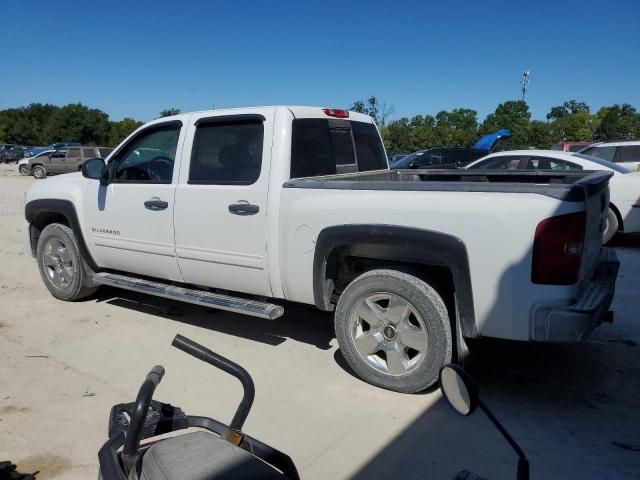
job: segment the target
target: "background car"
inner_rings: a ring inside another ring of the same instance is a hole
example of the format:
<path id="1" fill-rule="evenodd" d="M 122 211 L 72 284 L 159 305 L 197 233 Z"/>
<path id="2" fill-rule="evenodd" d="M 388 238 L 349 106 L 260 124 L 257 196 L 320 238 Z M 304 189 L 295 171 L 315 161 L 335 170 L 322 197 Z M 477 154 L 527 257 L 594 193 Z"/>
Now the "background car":
<path id="1" fill-rule="evenodd" d="M 114 149 L 107 147 L 69 147 L 53 151 L 45 156 L 32 157 L 29 162 L 29 167 L 32 174 L 35 178 L 40 179 L 44 178 L 50 174 L 55 174 L 75 172 L 79 171 L 83 163 L 90 158 L 106 158 Z"/>
<path id="2" fill-rule="evenodd" d="M 586 147 L 592 145 L 592 142 L 581 141 L 579 142 L 560 142 L 553 145 L 550 149 L 555 150 L 567 152 L 577 152 Z"/>
<path id="3" fill-rule="evenodd" d="M 620 165 L 631 170 L 640 170 L 640 140 L 628 140 L 630 141 L 601 142 L 593 144 L 579 151 L 579 153 L 597 157 Z"/>
<path id="4" fill-rule="evenodd" d="M 2 150 L 0 153 L 0 161 L 4 163 L 16 162 L 24 157 L 25 152 L 28 147 L 22 146 L 14 146 L 10 148 Z"/>
<path id="5" fill-rule="evenodd" d="M 412 153 L 407 152 L 403 152 L 401 153 L 396 153 L 388 157 L 389 163 L 390 165 L 394 163 L 411 154 Z"/>
<path id="6" fill-rule="evenodd" d="M 506 129 L 481 137 L 472 148 L 456 147 L 440 147 L 417 151 L 407 156 L 392 164 L 389 168 L 396 169 L 435 168 L 461 168 L 478 159 L 485 156 L 493 150 L 499 141 L 510 138 L 511 132 Z"/>
<path id="7" fill-rule="evenodd" d="M 25 155 L 27 157 L 32 157 L 36 155 L 45 151 L 52 150 L 57 150 L 61 148 L 70 147 L 77 147 L 81 146 L 81 143 L 75 142 L 58 142 L 45 147 L 41 146 L 42 147 L 30 147 L 27 151 Z"/>
<path id="8" fill-rule="evenodd" d="M 607 243 L 617 232 L 626 233 L 640 233 L 640 172 L 633 172 L 617 164 L 595 157 L 579 153 L 539 150 L 522 150 L 494 153 L 467 166 L 467 169 L 531 170 L 603 170 L 613 172 L 613 176 L 609 181 L 610 195 L 610 202 L 606 228 L 603 232 L 603 243 Z"/>
<path id="9" fill-rule="evenodd" d="M 31 174 L 30 160 L 42 157 L 41 161 L 49 157 L 47 156 L 55 150 L 46 150 L 41 152 L 30 158 L 25 157 L 18 161 L 17 167 L 18 171 L 21 175 L 27 176 Z"/>

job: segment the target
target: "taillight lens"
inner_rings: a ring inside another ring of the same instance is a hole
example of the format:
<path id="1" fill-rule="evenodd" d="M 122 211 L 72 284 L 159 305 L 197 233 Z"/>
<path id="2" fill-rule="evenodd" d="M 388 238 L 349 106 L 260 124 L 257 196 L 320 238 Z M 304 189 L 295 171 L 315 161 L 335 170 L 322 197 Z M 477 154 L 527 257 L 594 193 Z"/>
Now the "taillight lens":
<path id="1" fill-rule="evenodd" d="M 532 260 L 532 269 L 531 278 L 533 283 L 539 284 L 562 285 L 571 285 L 578 282 L 585 234 L 586 216 L 585 211 L 576 213 L 557 216 L 545 219 L 538 224 L 535 233 Z"/>
<path id="2" fill-rule="evenodd" d="M 349 110 L 330 108 L 323 108 L 323 112 L 328 116 L 334 117 L 337 118 L 348 118 L 349 116 Z"/>

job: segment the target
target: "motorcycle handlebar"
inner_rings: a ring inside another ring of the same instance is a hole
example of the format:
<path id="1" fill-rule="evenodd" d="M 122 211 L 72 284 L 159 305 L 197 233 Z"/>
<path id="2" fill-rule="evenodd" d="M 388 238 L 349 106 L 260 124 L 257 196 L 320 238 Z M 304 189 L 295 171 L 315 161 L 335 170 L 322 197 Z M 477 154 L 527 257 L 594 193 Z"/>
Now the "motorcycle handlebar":
<path id="1" fill-rule="evenodd" d="M 244 368 L 232 361 L 189 339 L 179 334 L 177 334 L 172 342 L 172 346 L 177 348 L 194 357 L 220 369 L 233 376 L 239 380 L 243 387 L 243 398 L 229 426 L 234 431 L 240 433 L 248 415 L 253 403 L 255 395 L 255 389 L 253 381 L 250 375 Z"/>
<path id="2" fill-rule="evenodd" d="M 125 466 L 129 469 L 133 468 L 140 442 L 143 428 L 149 407 L 151 403 L 155 390 L 163 378 L 165 371 L 162 366 L 156 364 L 147 375 L 145 380 L 139 390 L 127 433 L 123 449 L 123 459 L 127 465 Z"/>

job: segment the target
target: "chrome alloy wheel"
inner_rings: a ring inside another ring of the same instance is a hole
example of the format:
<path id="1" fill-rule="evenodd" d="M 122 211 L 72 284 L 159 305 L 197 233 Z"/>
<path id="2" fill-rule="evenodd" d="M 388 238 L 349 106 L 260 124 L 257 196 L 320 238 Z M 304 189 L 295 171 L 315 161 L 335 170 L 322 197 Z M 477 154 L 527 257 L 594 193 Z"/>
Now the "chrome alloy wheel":
<path id="1" fill-rule="evenodd" d="M 428 342 L 428 334 L 424 320 L 412 305 L 402 297 L 391 293 L 380 292 L 371 294 L 359 301 L 350 317 L 350 328 L 353 344 L 361 357 L 372 367 L 378 371 L 393 376 L 400 376 L 408 374 L 419 366 L 426 355 Z"/>
<path id="2" fill-rule="evenodd" d="M 62 289 L 67 289 L 72 284 L 74 276 L 74 271 L 71 253 L 65 244 L 58 237 L 52 237 L 47 240 L 44 246 L 43 264 L 49 281 L 57 288 Z"/>

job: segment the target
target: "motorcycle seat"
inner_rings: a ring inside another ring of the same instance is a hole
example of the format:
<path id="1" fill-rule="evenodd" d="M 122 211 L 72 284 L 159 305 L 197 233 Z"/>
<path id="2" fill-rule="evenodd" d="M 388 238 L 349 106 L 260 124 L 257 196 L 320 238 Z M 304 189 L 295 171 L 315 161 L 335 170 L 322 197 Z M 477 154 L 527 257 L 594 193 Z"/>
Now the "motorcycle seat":
<path id="1" fill-rule="evenodd" d="M 166 439 L 151 446 L 142 457 L 141 480 L 202 480 L 235 479 L 239 480 L 260 478 L 261 479 L 281 479 L 286 478 L 282 473 L 257 457 L 213 434 L 199 431 Z"/>

